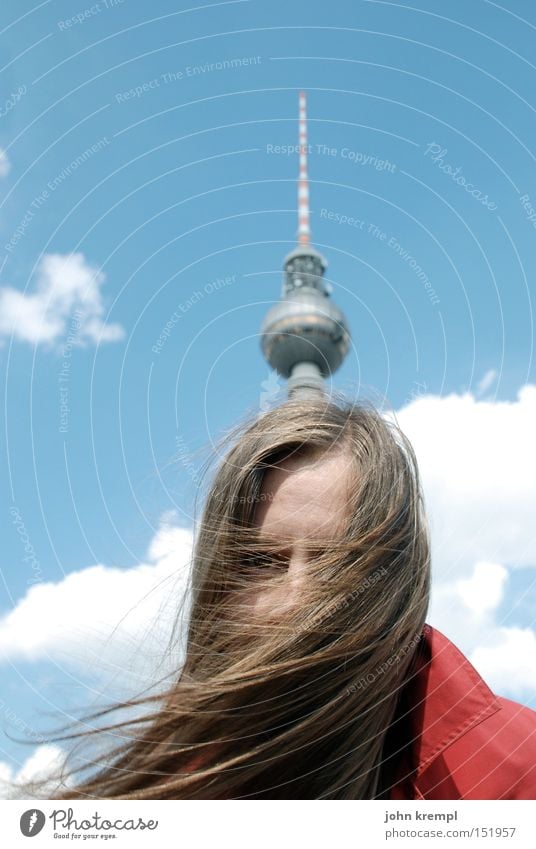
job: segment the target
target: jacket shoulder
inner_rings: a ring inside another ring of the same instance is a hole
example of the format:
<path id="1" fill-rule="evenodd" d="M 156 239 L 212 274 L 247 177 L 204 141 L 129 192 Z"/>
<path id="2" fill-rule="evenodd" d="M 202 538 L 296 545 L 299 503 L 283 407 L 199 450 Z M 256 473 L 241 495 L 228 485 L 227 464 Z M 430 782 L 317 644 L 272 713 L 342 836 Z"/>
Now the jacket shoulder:
<path id="1" fill-rule="evenodd" d="M 474 726 L 444 750 L 441 756 L 421 775 L 420 788 L 426 798 L 435 799 L 453 798 L 472 799 L 536 799 L 536 711 L 506 698 L 496 697 L 500 708 Z"/>

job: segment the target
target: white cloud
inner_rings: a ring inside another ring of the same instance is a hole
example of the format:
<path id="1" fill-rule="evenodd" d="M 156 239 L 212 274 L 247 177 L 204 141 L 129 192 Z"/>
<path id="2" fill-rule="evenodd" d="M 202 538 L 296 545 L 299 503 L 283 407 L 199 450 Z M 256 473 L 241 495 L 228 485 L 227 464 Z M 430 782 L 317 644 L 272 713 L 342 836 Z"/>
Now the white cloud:
<path id="1" fill-rule="evenodd" d="M 486 560 L 516 567 L 536 565 L 536 534 L 534 524 L 534 505 L 536 501 L 536 385 L 526 385 L 519 392 L 516 401 L 478 401 L 470 394 L 420 397 L 398 412 L 397 419 L 416 450 L 433 527 L 434 553 L 437 578 L 466 577 L 476 561 Z"/>
<path id="2" fill-rule="evenodd" d="M 488 645 L 477 647 L 470 656 L 471 661 L 486 680 L 493 680 L 499 693 L 507 693 L 513 698 L 522 698 L 530 689 L 534 695 L 536 691 L 536 635 L 531 628 L 506 628 L 498 627 L 493 638 Z"/>
<path id="3" fill-rule="evenodd" d="M 115 677 L 119 687 L 128 686 L 138 688 L 150 686 L 150 676 L 166 674 L 165 663 L 175 669 L 180 663 L 182 634 L 179 630 L 179 643 L 169 655 L 163 658 L 164 651 L 171 635 L 181 599 L 185 598 L 185 591 L 192 545 L 192 532 L 172 525 L 173 514 L 166 514 L 149 548 L 147 562 L 128 569 L 112 568 L 99 564 L 69 574 L 59 583 L 43 583 L 32 586 L 14 609 L 0 620 L 0 661 L 9 662 L 51 660 L 78 673 L 105 680 L 108 688 Z"/>
<path id="4" fill-rule="evenodd" d="M 16 771 L 5 762 L 0 762 L 0 799 L 19 799 L 28 798 L 28 793 L 19 785 L 28 781 L 45 781 L 40 793 L 34 795 L 33 798 L 50 798 L 58 786 L 57 782 L 51 779 L 52 774 L 62 767 L 65 759 L 65 755 L 62 749 L 54 745 L 44 744 L 36 748 L 20 768 Z"/>
<path id="5" fill-rule="evenodd" d="M 0 338 L 13 335 L 18 340 L 35 344 L 41 343 L 51 345 L 62 341 L 80 345 L 118 340 L 124 337 L 124 331 L 120 324 L 107 324 L 103 322 L 104 308 L 101 291 L 105 278 L 103 273 L 88 263 L 81 252 L 69 255 L 53 254 L 44 255 L 37 269 L 35 292 L 25 293 L 11 287 L 0 288 Z"/>
<path id="6" fill-rule="evenodd" d="M 185 630 L 188 619 L 188 597 L 185 592 L 193 543 L 191 531 L 177 526 L 175 513 L 171 511 L 162 516 L 160 525 L 148 548 L 147 562 L 128 569 L 109 568 L 100 564 L 69 574 L 60 582 L 34 585 L 11 612 L 0 620 L 0 663 L 50 660 L 65 668 L 75 677 L 79 676 L 92 683 L 88 698 L 93 709 L 99 699 L 98 686 L 105 694 L 106 703 L 146 691 L 165 676 L 178 671 L 184 658 Z M 18 771 L 0 760 L 0 799 L 28 798 L 27 792 L 15 785 L 30 779 L 46 781 L 33 798 L 51 798 L 56 786 L 51 774 L 63 765 L 66 753 L 54 744 L 38 745 Z M 178 624 L 172 650 L 165 653 L 178 617 Z M 184 600 L 183 614 L 179 615 L 180 600 Z"/>
<path id="7" fill-rule="evenodd" d="M 508 577 L 508 570 L 500 564 L 480 561 L 475 564 L 472 576 L 467 579 L 457 581 L 455 585 L 463 603 L 477 617 L 481 617 L 486 614 L 492 612 L 497 608 L 503 597 L 505 583 Z"/>
<path id="8" fill-rule="evenodd" d="M 6 177 L 11 168 L 11 165 L 7 155 L 6 151 L 0 148 L 0 178 Z"/>
<path id="9" fill-rule="evenodd" d="M 492 689 L 504 696 L 529 698 L 536 690 L 534 674 L 528 674 L 524 657 L 512 657 L 508 673 L 507 648 L 523 647 L 527 658 L 532 658 L 535 630 L 504 626 L 498 615 L 499 604 L 504 610 L 514 606 L 516 598 L 508 592 L 508 578 L 513 570 L 525 569 L 527 587 L 534 581 L 536 561 L 536 535 L 534 517 L 536 496 L 536 385 L 525 385 L 512 402 L 477 400 L 472 394 L 419 397 L 398 412 L 398 422 L 413 444 L 419 463 L 431 529 L 433 576 L 432 599 L 428 621 L 446 634 L 472 661 Z"/>

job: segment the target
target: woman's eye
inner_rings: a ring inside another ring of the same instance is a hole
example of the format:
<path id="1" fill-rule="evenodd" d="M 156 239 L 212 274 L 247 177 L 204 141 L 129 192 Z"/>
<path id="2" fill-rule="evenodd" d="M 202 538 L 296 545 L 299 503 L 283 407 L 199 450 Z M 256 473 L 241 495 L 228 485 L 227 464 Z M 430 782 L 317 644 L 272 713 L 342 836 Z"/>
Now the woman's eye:
<path id="1" fill-rule="evenodd" d="M 260 570 L 274 568 L 278 569 L 287 566 L 287 556 L 282 552 L 273 552 L 273 553 L 257 555 L 251 559 L 251 566 Z"/>

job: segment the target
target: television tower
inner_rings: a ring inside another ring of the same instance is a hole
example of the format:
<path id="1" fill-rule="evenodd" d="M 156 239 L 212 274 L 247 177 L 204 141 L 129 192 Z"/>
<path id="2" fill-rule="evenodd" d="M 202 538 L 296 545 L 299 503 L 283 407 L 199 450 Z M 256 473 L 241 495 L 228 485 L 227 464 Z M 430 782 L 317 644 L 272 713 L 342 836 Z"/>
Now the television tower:
<path id="1" fill-rule="evenodd" d="M 304 92 L 299 93 L 299 170 L 298 193 L 298 246 L 285 258 L 282 299 L 268 311 L 261 328 L 261 345 L 264 356 L 271 367 L 288 380 L 288 398 L 321 397 L 325 394 L 325 378 L 340 366 L 349 348 L 350 334 L 343 312 L 330 300 L 332 286 L 322 278 L 327 266 L 325 258 L 310 245 L 309 189 L 307 166 L 308 143 L 307 138 L 306 97 Z"/>

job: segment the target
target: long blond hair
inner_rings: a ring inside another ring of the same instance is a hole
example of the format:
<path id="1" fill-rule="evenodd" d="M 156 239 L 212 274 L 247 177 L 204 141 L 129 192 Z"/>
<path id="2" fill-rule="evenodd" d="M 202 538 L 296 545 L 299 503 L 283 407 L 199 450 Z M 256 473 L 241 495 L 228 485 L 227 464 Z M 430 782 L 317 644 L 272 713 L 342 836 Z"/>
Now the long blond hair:
<path id="1" fill-rule="evenodd" d="M 109 708 L 148 704 L 142 718 L 108 723 L 104 729 L 123 738 L 94 773 L 55 798 L 223 799 L 228 798 L 371 799 L 380 793 L 385 740 L 422 631 L 429 602 L 429 540 L 413 448 L 397 427 L 368 406 L 321 400 L 293 400 L 246 422 L 229 436 L 230 445 L 213 478 L 197 530 L 190 579 L 191 607 L 184 664 L 164 693 Z M 347 529 L 319 549 L 311 546 L 307 581 L 298 605 L 287 615 L 265 622 L 237 614 L 236 600 L 253 582 L 273 587 L 285 577 L 273 569 L 272 553 L 262 546 L 253 519 L 266 471 L 290 456 L 322 455 L 329 451 L 345 452 L 351 471 Z"/>

